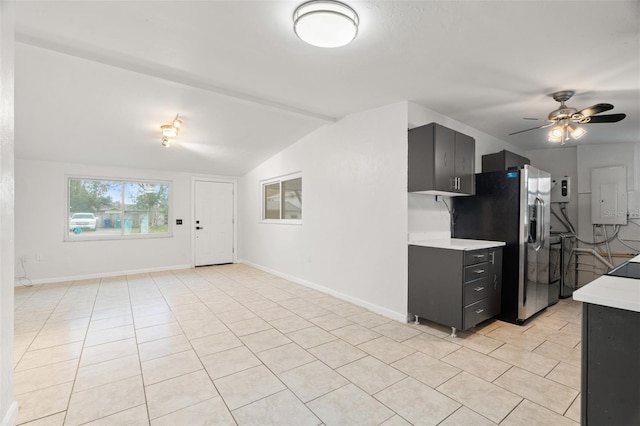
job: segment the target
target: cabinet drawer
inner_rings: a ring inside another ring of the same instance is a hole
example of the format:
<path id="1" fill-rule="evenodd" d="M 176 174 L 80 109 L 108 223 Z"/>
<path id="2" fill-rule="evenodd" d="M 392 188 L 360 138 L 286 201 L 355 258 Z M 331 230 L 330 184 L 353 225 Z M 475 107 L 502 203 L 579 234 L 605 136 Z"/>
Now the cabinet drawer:
<path id="1" fill-rule="evenodd" d="M 464 284 L 464 300 L 463 307 L 485 298 L 488 297 L 489 291 L 489 283 L 488 276 L 480 279 L 469 282 Z"/>
<path id="2" fill-rule="evenodd" d="M 492 316 L 488 309 L 490 301 L 488 298 L 485 298 L 464 308 L 464 330 L 474 326 L 483 321 L 490 318 Z"/>
<path id="3" fill-rule="evenodd" d="M 476 280 L 482 278 L 488 277 L 490 268 L 490 264 L 487 262 L 484 263 L 468 266 L 464 268 L 464 281 L 465 283 Z"/>
<path id="4" fill-rule="evenodd" d="M 464 266 L 472 265 L 489 261 L 489 252 L 486 248 L 481 250 L 465 251 L 464 258 Z"/>

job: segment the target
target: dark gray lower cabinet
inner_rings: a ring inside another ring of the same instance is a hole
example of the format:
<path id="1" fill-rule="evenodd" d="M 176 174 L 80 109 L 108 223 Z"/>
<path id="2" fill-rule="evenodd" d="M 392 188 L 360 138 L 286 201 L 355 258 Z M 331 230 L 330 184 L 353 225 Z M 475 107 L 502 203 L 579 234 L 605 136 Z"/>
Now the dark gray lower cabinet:
<path id="1" fill-rule="evenodd" d="M 476 250 L 458 250 L 409 245 L 409 285 L 408 310 L 411 315 L 452 327 L 454 336 L 456 329 L 465 330 L 500 313 L 502 274 L 502 247 Z"/>
<path id="2" fill-rule="evenodd" d="M 640 425 L 640 313 L 631 311 L 592 304 L 583 303 L 581 410 L 581 424 L 586 426 L 605 425 Z"/>

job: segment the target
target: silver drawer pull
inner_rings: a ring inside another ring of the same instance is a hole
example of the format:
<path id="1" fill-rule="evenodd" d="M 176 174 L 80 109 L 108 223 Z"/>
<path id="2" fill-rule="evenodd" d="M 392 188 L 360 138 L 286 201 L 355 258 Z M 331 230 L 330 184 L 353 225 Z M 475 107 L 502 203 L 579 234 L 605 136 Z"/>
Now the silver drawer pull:
<path id="1" fill-rule="evenodd" d="M 477 269 L 479 270 L 474 270 L 474 273 L 479 274 L 481 274 L 485 272 L 485 270 L 483 269 Z"/>
<path id="2" fill-rule="evenodd" d="M 476 287 L 475 286 L 474 291 L 478 292 L 484 290 L 484 287 Z"/>
<path id="3" fill-rule="evenodd" d="M 479 309 L 475 311 L 476 314 L 480 314 L 480 313 L 484 312 L 484 309 Z"/>
<path id="4" fill-rule="evenodd" d="M 486 256 L 483 254 L 477 254 L 473 255 L 473 257 L 479 259 L 479 258 L 483 258 Z"/>

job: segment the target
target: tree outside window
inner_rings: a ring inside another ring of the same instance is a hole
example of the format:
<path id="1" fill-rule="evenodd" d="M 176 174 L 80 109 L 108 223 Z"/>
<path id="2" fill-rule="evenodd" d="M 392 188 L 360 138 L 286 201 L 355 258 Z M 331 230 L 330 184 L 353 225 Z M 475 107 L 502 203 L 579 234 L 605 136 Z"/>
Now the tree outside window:
<path id="1" fill-rule="evenodd" d="M 67 240 L 117 238 L 131 235 L 166 236 L 170 234 L 169 223 L 169 202 L 170 184 L 166 182 L 140 182 L 75 178 L 68 178 L 68 205 L 69 211 Z"/>

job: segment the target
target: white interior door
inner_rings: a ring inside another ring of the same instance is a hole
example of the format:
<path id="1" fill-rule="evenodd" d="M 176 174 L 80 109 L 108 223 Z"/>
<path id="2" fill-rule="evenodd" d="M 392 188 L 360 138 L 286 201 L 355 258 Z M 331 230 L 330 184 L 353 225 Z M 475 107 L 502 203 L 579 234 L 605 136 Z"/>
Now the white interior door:
<path id="1" fill-rule="evenodd" d="M 202 181 L 195 181 L 195 232 L 195 266 L 231 263 L 233 262 L 233 183 Z"/>

